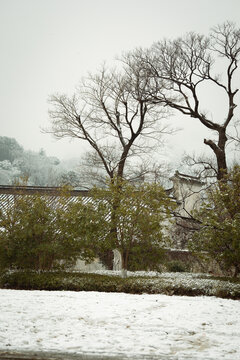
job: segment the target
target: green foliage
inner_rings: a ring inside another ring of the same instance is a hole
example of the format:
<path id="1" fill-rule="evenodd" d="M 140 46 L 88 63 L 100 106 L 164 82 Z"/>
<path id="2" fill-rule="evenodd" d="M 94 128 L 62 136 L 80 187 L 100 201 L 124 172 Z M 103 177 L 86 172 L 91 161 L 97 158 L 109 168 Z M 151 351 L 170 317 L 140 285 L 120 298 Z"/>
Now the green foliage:
<path id="1" fill-rule="evenodd" d="M 81 178 L 79 174 L 73 170 L 71 170 L 66 172 L 65 172 L 60 175 L 58 181 L 60 185 L 68 185 L 74 187 L 76 187 L 80 185 L 81 183 Z"/>
<path id="2" fill-rule="evenodd" d="M 166 265 L 168 271 L 171 272 L 186 272 L 187 270 L 186 264 L 182 261 L 176 260 L 172 260 L 174 261 L 167 262 Z"/>
<path id="3" fill-rule="evenodd" d="M 201 221 L 202 225 L 199 231 L 195 233 L 193 240 L 190 244 L 190 249 L 204 257 L 205 252 L 212 258 L 218 262 L 222 269 L 228 272 L 234 270 L 235 277 L 240 271 L 240 166 L 235 166 L 231 173 L 216 185 L 209 190 L 207 200 L 195 214 L 196 217 Z"/>
<path id="4" fill-rule="evenodd" d="M 53 241 L 56 230 L 54 228 L 54 224 L 50 208 L 48 208 L 46 204 L 39 196 L 29 197 L 24 197 L 17 195 L 14 200 L 13 206 L 4 211 L 1 212 L 0 221 L 1 230 L 0 241 L 0 255 L 1 265 L 5 267 L 8 266 L 19 268 L 36 268 L 34 269 L 50 268 L 55 254 L 55 242 Z"/>
<path id="5" fill-rule="evenodd" d="M 72 201 L 69 197 L 67 188 L 62 190 L 53 201 L 48 196 L 34 195 L 25 196 L 17 193 L 11 206 L 0 212 L 0 264 L 1 268 L 47 270 L 72 265 L 79 257 L 88 262 L 92 261 L 95 257 L 117 248 L 121 252 L 123 269 L 141 270 L 145 269 L 156 270 L 164 255 L 163 247 L 166 241 L 164 230 L 174 204 L 168 197 L 162 187 L 158 185 L 144 184 L 137 187 L 127 182 L 118 180 L 119 181 L 110 182 L 107 189 L 95 189 L 92 194 L 92 198 L 86 203 L 85 199 L 79 196 Z"/>
<path id="6" fill-rule="evenodd" d="M 128 267 L 129 271 L 142 271 L 146 270 L 151 271 L 161 271 L 161 263 L 163 263 L 165 258 L 165 251 L 162 247 L 161 248 L 162 244 L 149 242 L 147 237 L 145 242 L 144 240 L 139 247 L 139 243 L 131 249 L 128 263 Z"/>
<path id="7" fill-rule="evenodd" d="M 153 277 L 147 276 L 132 276 L 123 279 L 117 276 L 110 276 L 91 273 L 63 272 L 50 272 L 19 271 L 15 272 L 11 272 L 0 275 L 0 288 L 32 290 L 57 290 L 115 292 L 120 292 L 136 294 L 146 293 L 151 294 L 198 296 L 204 295 L 235 299 L 240 299 L 240 280 L 233 282 L 232 279 L 213 279 L 209 277 L 206 279 L 190 274 L 176 274 L 169 276 L 171 274 L 160 274 Z"/>
<path id="8" fill-rule="evenodd" d="M 64 240 L 66 248 L 68 248 L 69 244 L 77 243 L 77 255 L 87 262 L 91 262 L 96 257 L 99 250 L 104 248 L 102 241 L 105 231 L 106 221 L 105 216 L 105 212 L 102 212 L 102 208 L 101 204 L 96 205 L 91 200 L 86 203 L 82 197 L 79 196 L 74 199 L 74 202 L 69 202 L 67 206 L 63 206 L 65 211 L 63 216 L 61 208 L 57 208 L 57 225 L 59 228 L 64 230 Z"/>
<path id="9" fill-rule="evenodd" d="M 90 261 L 94 255 L 92 251 L 88 249 L 89 242 L 93 232 L 92 226 L 87 223 L 86 219 L 89 219 L 89 212 L 93 212 L 93 208 L 83 205 L 80 197 L 75 204 L 71 204 L 66 190 L 59 199 L 57 204 L 51 201 L 48 196 L 33 195 L 23 196 L 16 194 L 12 206 L 0 212 L 0 266 L 3 268 L 45 270 L 72 265 L 79 256 Z"/>
<path id="10" fill-rule="evenodd" d="M 126 181 L 116 178 L 109 182 L 107 189 L 96 189 L 92 192 L 93 198 L 99 208 L 101 206 L 101 214 L 105 214 L 105 219 L 104 234 L 102 242 L 106 248 L 119 250 L 122 257 L 122 265 L 125 270 L 131 263 L 131 269 L 135 269 L 139 265 L 139 261 L 142 262 L 140 268 L 147 268 L 154 265 L 160 261 L 163 254 L 162 248 L 165 244 L 166 238 L 164 235 L 164 229 L 166 226 L 166 221 L 171 217 L 171 211 L 175 205 L 169 198 L 162 187 L 156 184 L 143 184 L 136 186 Z"/>

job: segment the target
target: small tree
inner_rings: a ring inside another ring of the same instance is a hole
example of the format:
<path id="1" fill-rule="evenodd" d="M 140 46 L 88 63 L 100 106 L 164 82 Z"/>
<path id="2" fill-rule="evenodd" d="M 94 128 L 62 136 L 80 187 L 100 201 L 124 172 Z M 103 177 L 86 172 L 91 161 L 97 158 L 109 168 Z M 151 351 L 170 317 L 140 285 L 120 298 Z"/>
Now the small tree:
<path id="1" fill-rule="evenodd" d="M 81 258 L 87 262 L 92 262 L 104 248 L 103 238 L 107 224 L 106 214 L 104 204 L 102 203 L 95 204 L 90 197 L 87 201 L 79 195 L 73 202 L 69 202 L 65 207 L 63 215 L 61 207 L 58 211 L 58 226 L 64 233 L 64 240 L 66 251 L 72 247 L 77 249 L 76 257 Z"/>
<path id="2" fill-rule="evenodd" d="M 54 240 L 56 231 L 54 227 L 53 216 L 45 201 L 38 196 L 30 197 L 24 197 L 19 195 L 15 197 L 13 206 L 4 211 L 1 211 L 0 220 L 1 231 L 0 238 L 0 252 L 1 266 L 5 267 L 25 269 L 48 269 L 52 268 L 56 254 L 56 241 Z"/>
<path id="3" fill-rule="evenodd" d="M 47 270 L 72 265 L 78 257 L 89 260 L 95 255 L 91 252 L 86 251 L 87 245 L 88 226 L 91 231 L 91 226 L 86 225 L 86 207 L 80 199 L 74 205 L 69 201 L 69 197 L 66 192 L 63 196 L 50 200 L 48 196 L 34 195 L 24 196 L 20 194 L 16 194 L 13 204 L 6 209 L 1 211 L 0 216 L 0 265 L 2 268 Z M 77 235 L 76 233 L 76 220 L 79 228 Z M 80 212 L 85 215 L 80 217 Z"/>
<path id="4" fill-rule="evenodd" d="M 166 243 L 167 238 L 164 234 L 164 230 L 171 215 L 171 210 L 176 206 L 169 198 L 162 187 L 157 184 L 148 184 L 144 183 L 139 186 L 135 186 L 124 180 L 115 179 L 115 181 L 110 182 L 107 189 L 94 189 L 93 194 L 94 200 L 104 204 L 105 217 L 108 221 L 104 229 L 105 233 L 103 244 L 110 249 L 118 249 L 121 255 L 123 270 L 125 274 L 131 262 L 131 268 L 136 268 L 134 262 L 138 262 L 140 254 L 144 254 L 146 257 L 151 259 L 151 261 L 145 261 L 145 264 L 151 262 L 152 266 L 160 261 L 163 252 L 163 248 Z"/>
<path id="5" fill-rule="evenodd" d="M 228 271 L 234 268 L 234 276 L 238 275 L 240 271 L 240 166 L 235 166 L 232 172 L 231 171 L 227 177 L 226 175 L 224 181 L 220 182 L 209 190 L 207 200 L 201 207 L 199 211 L 195 214 L 196 218 L 200 220 L 202 224 L 201 229 L 193 235 L 193 239 L 190 244 L 190 249 L 202 256 L 209 256 L 218 262 L 221 268 Z"/>

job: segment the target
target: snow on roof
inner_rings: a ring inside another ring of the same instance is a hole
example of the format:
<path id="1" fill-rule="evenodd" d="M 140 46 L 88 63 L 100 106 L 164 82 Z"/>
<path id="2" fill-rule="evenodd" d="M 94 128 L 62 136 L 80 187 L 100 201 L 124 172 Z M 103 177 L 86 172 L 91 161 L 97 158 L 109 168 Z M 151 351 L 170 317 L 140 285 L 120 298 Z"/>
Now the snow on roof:
<path id="1" fill-rule="evenodd" d="M 196 183 L 200 185 L 201 185 L 205 184 L 200 180 L 200 177 L 198 177 L 186 174 L 181 173 L 178 171 L 176 171 L 174 175 L 174 176 L 171 177 L 170 180 L 174 181 L 176 178 L 182 180 L 180 181 L 189 182 Z"/>

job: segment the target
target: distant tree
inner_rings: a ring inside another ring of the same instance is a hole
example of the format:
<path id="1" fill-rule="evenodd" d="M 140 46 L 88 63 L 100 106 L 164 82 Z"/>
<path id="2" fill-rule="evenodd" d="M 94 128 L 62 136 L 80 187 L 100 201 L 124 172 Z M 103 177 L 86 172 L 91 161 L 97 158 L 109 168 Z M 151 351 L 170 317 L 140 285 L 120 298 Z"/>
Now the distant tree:
<path id="1" fill-rule="evenodd" d="M 66 171 L 61 173 L 58 178 L 58 182 L 60 186 L 67 185 L 73 187 L 79 187 L 81 184 L 81 178 L 79 174 L 75 171 L 73 170 L 69 170 L 71 171 Z"/>
<path id="2" fill-rule="evenodd" d="M 204 143 L 209 146 L 213 152 L 217 163 L 217 176 L 218 180 L 224 179 L 224 175 L 227 171 L 226 146 L 229 139 L 227 135 L 227 130 L 231 121 L 233 121 L 237 105 L 237 93 L 236 82 L 239 77 L 238 66 L 240 51 L 240 29 L 230 22 L 227 22 L 213 28 L 209 37 L 192 32 L 183 37 L 172 40 L 166 40 L 157 42 L 148 50 L 138 50 L 127 56 L 127 62 L 131 61 L 134 71 L 138 70 L 141 78 L 151 79 L 148 83 L 147 93 L 149 98 L 152 97 L 152 102 L 158 104 L 164 105 L 183 114 L 199 121 L 207 128 L 214 132 L 217 139 L 204 139 Z M 221 118 L 214 120 L 211 114 L 205 111 L 206 105 L 203 104 L 202 95 L 209 88 L 216 91 L 218 97 L 219 91 L 225 96 L 226 104 L 226 108 Z M 222 74 L 219 74 L 219 67 L 224 69 Z"/>
<path id="3" fill-rule="evenodd" d="M 58 177 L 61 171 L 58 167 L 59 161 L 56 157 L 48 157 L 41 149 L 40 153 L 32 151 L 26 151 L 14 161 L 14 165 L 20 170 L 20 176 L 28 180 L 28 185 L 45 186 L 55 186 L 59 185 L 58 182 Z"/>
<path id="4" fill-rule="evenodd" d="M 8 160 L 9 161 L 12 163 L 18 156 L 24 152 L 23 147 L 20 145 L 18 143 L 15 138 L 4 137 L 0 136 L 0 161 Z"/>
<path id="5" fill-rule="evenodd" d="M 219 182 L 211 187 L 208 192 L 208 196 L 206 201 L 194 215 L 201 225 L 200 230 L 194 233 L 193 239 L 190 243 L 190 249 L 202 257 L 210 257 L 219 263 L 222 269 L 229 271 L 234 270 L 234 275 L 237 276 L 240 272 L 240 166 L 235 166 L 233 170 L 226 175 L 224 181 Z"/>
<path id="6" fill-rule="evenodd" d="M 59 166 L 60 162 L 56 157 L 48 157 L 42 148 L 39 152 L 29 151 L 25 151 L 23 147 L 19 145 L 14 138 L 0 137 L 0 184 L 6 185 L 15 183 L 18 179 L 23 178 L 28 180 L 27 185 L 50 186 L 55 186 L 59 185 L 58 178 L 62 171 Z"/>
<path id="7" fill-rule="evenodd" d="M 3 185 L 10 185 L 12 184 L 20 177 L 21 173 L 19 169 L 12 163 L 8 160 L 3 160 L 5 161 L 0 161 L 0 184 Z"/>
<path id="8" fill-rule="evenodd" d="M 136 268 L 136 263 L 140 260 L 147 266 L 153 266 L 159 263 L 163 255 L 163 248 L 166 243 L 166 238 L 164 234 L 164 230 L 166 226 L 166 220 L 170 218 L 171 212 L 176 205 L 171 201 L 161 186 L 157 184 L 142 184 L 136 186 L 122 179 L 121 183 L 117 182 L 109 182 L 107 189 L 93 189 L 93 199 L 104 206 L 105 216 L 108 221 L 104 226 L 105 235 L 102 243 L 109 249 L 116 249 L 121 253 L 123 271 L 125 274 L 131 262 L 131 268 Z"/>

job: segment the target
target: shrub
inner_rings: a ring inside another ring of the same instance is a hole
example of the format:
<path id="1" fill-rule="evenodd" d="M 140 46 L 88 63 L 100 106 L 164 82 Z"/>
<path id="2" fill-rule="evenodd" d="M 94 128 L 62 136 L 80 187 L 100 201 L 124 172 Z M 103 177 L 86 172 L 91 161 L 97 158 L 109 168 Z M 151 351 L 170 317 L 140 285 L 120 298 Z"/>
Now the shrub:
<path id="1" fill-rule="evenodd" d="M 96 274 L 78 273 L 57 271 L 47 272 L 22 271 L 4 273 L 0 277 L 0 288 L 32 290 L 57 290 L 80 291 L 118 292 L 137 294 L 147 293 L 148 294 L 156 294 L 196 296 L 207 295 L 235 299 L 240 299 L 240 281 L 233 282 L 229 278 L 222 281 L 209 278 L 194 277 L 192 274 L 163 274 L 153 277 L 147 277 L 133 276 L 124 279 L 118 276 L 111 276 Z"/>
<path id="2" fill-rule="evenodd" d="M 167 270 L 171 272 L 186 272 L 187 270 L 186 265 L 181 261 L 176 260 L 174 261 L 173 261 L 166 263 Z"/>

